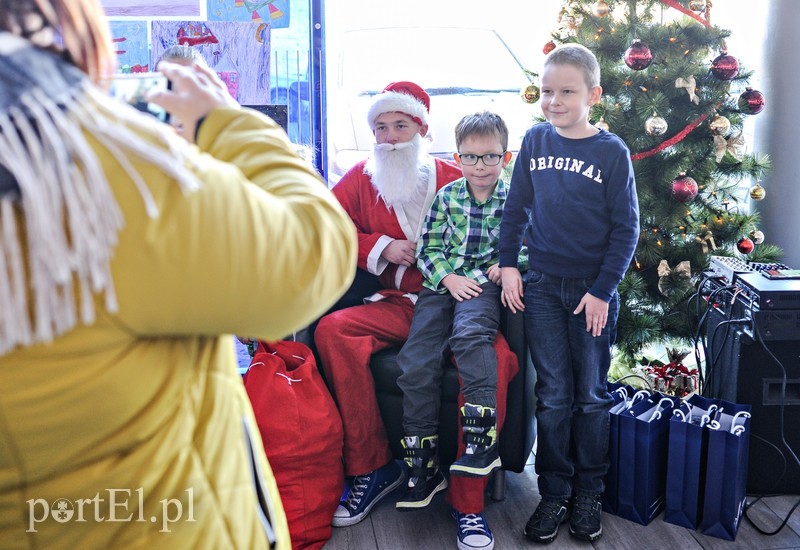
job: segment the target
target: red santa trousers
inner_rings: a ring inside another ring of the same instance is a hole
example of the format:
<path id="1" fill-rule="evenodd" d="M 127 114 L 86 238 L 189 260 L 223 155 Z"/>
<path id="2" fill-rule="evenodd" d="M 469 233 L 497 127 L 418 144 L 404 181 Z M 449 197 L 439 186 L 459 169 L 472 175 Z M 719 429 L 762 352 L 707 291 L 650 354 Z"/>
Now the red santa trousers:
<path id="1" fill-rule="evenodd" d="M 370 472 L 386 464 L 393 458 L 377 401 L 374 382 L 369 365 L 372 354 L 389 347 L 400 345 L 407 340 L 414 306 L 409 298 L 393 294 L 380 301 L 335 311 L 322 318 L 315 331 L 315 342 L 323 370 L 335 396 L 343 422 L 345 474 L 349 476 Z M 448 502 L 462 513 L 479 513 L 483 508 L 483 496 L 488 479 L 451 476 Z M 497 429 L 499 435 L 505 416 L 506 395 L 508 383 L 518 371 L 517 357 L 510 350 L 503 335 L 499 333 L 494 344 L 498 358 Z M 465 451 L 464 442 L 459 442 L 458 457 Z M 463 395 L 459 395 L 459 402 L 463 406 Z"/>
<path id="2" fill-rule="evenodd" d="M 395 293 L 377 302 L 347 308 L 330 313 L 321 319 L 315 331 L 315 343 L 326 378 L 333 391 L 343 422 L 345 475 L 351 476 L 370 472 L 388 463 L 392 457 L 384 425 L 377 402 L 374 382 L 369 365 L 372 354 L 388 347 L 400 345 L 407 340 L 415 304 L 408 298 Z"/>

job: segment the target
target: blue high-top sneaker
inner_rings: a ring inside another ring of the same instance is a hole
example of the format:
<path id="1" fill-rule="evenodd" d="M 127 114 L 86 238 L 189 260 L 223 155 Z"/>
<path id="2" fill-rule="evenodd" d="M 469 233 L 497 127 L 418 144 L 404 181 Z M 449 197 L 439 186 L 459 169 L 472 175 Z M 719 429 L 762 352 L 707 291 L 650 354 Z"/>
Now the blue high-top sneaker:
<path id="1" fill-rule="evenodd" d="M 462 514 L 453 508 L 452 515 L 457 522 L 457 544 L 459 550 L 492 550 L 494 546 L 494 542 L 493 535 L 482 513 L 474 514 Z"/>
<path id="2" fill-rule="evenodd" d="M 356 524 L 366 518 L 372 508 L 383 498 L 389 494 L 402 483 L 405 476 L 402 468 L 392 459 L 389 463 L 374 471 L 354 477 L 351 488 L 346 498 L 342 500 L 334 514 L 331 524 L 335 527 L 343 527 Z"/>

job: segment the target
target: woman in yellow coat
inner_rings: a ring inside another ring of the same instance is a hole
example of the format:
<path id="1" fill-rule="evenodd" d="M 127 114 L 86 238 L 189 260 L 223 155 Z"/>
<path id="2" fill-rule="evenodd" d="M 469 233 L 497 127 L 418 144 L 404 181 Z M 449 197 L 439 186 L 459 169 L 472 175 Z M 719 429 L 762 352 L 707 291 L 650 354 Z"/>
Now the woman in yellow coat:
<path id="1" fill-rule="evenodd" d="M 0 0 L 0 548 L 289 548 L 289 535 L 280 500 L 236 366 L 231 333 L 278 339 L 321 315 L 339 296 L 351 281 L 356 252 L 353 224 L 308 164 L 296 155 L 284 133 L 268 118 L 238 107 L 212 72 L 198 67 L 166 66 L 174 90 L 152 97 L 180 117 L 187 140 L 151 117 L 114 102 L 97 84 L 108 72 L 113 58 L 102 12 L 96 0 Z"/>

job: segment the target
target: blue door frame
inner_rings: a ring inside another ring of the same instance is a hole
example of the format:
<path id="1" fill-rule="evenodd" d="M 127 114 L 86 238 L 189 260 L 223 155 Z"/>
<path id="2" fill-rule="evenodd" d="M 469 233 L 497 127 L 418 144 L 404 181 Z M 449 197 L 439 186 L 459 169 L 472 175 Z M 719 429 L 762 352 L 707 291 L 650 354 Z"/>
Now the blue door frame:
<path id="1" fill-rule="evenodd" d="M 316 168 L 326 181 L 327 161 L 327 128 L 326 119 L 321 112 L 325 109 L 326 54 L 325 45 L 324 0 L 310 0 L 310 45 L 309 49 L 310 55 L 310 111 L 312 122 L 312 141 L 315 152 L 314 158 Z"/>

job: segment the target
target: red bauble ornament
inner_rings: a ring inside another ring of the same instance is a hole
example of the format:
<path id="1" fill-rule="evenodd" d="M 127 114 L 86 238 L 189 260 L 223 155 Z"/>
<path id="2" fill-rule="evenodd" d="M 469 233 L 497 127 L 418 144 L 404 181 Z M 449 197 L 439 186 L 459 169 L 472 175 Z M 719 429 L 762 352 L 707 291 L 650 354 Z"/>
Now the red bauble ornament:
<path id="1" fill-rule="evenodd" d="M 682 173 L 679 177 L 672 181 L 672 197 L 679 202 L 684 203 L 690 202 L 698 195 L 698 184 L 694 179 Z"/>
<path id="2" fill-rule="evenodd" d="M 737 243 L 737 248 L 739 252 L 746 255 L 751 253 L 754 249 L 754 244 L 752 240 L 746 237 L 742 237 Z"/>
<path id="3" fill-rule="evenodd" d="M 762 93 L 749 87 L 747 87 L 745 92 L 741 94 L 738 100 L 738 107 L 744 114 L 752 115 L 760 113 L 765 108 L 765 99 Z"/>
<path id="4" fill-rule="evenodd" d="M 736 77 L 739 71 L 739 65 L 737 59 L 724 51 L 712 61 L 710 70 L 713 76 L 719 80 L 730 80 Z"/>
<path id="5" fill-rule="evenodd" d="M 642 70 L 648 67 L 653 62 L 653 55 L 649 47 L 638 40 L 635 40 L 625 53 L 624 60 L 627 66 L 634 70 Z"/>
<path id="6" fill-rule="evenodd" d="M 554 41 L 550 40 L 544 45 L 543 49 L 543 53 L 546 55 L 556 48 L 556 45 Z"/>

